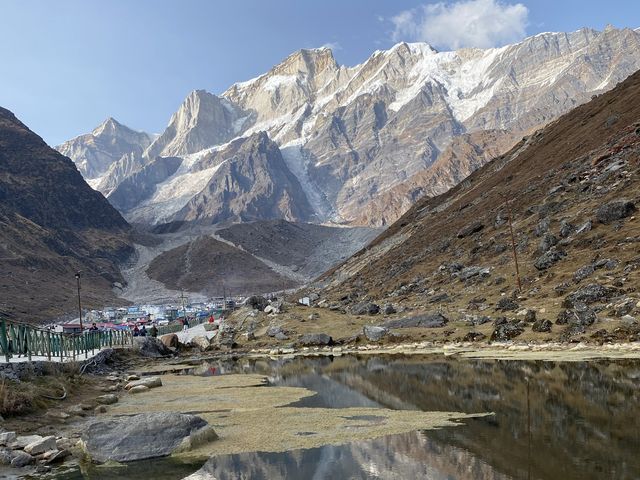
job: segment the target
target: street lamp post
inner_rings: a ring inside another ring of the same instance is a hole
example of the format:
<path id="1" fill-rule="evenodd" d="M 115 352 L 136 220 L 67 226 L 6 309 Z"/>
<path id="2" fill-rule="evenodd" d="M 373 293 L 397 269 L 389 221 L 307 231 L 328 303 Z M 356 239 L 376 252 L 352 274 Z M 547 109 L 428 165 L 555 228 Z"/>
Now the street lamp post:
<path id="1" fill-rule="evenodd" d="M 80 292 L 80 272 L 75 273 L 75 277 L 77 281 L 78 304 L 79 316 L 80 328 L 81 332 L 83 330 L 82 319 L 81 299 Z"/>

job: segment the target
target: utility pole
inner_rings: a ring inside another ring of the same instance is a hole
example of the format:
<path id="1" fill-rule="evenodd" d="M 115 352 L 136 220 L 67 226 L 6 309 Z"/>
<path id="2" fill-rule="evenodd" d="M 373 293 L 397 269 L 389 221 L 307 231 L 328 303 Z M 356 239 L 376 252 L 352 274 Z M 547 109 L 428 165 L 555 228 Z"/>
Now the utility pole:
<path id="1" fill-rule="evenodd" d="M 512 219 L 512 212 L 510 200 L 508 199 L 506 195 L 502 194 L 504 200 L 504 204 L 507 211 L 510 234 L 512 246 L 512 250 L 515 266 L 516 275 L 518 292 L 522 291 L 519 269 L 517 254 L 515 239 L 513 230 Z"/>
<path id="2" fill-rule="evenodd" d="M 80 283 L 80 272 L 78 271 L 75 275 L 77 282 L 78 305 L 80 330 L 83 331 L 82 318 L 81 300 L 80 291 L 81 290 Z"/>
<path id="3" fill-rule="evenodd" d="M 223 314 L 227 311 L 227 293 L 226 286 L 224 281 L 222 281 L 223 295 L 223 308 L 222 306 Z"/>

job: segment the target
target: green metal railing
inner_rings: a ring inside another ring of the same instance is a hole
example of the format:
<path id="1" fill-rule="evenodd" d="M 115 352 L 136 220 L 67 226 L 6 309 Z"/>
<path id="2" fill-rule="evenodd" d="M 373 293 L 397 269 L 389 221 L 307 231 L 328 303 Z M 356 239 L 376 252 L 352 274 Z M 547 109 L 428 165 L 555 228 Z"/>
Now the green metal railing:
<path id="1" fill-rule="evenodd" d="M 45 357 L 49 360 L 55 360 L 74 359 L 82 354 L 86 355 L 90 352 L 94 353 L 104 347 L 124 346 L 133 344 L 131 331 L 86 331 L 80 334 L 71 334 L 56 332 L 26 324 L 6 321 L 0 318 L 0 359 L 4 358 L 8 363 L 11 357 L 27 357 L 30 362 L 33 356 Z"/>

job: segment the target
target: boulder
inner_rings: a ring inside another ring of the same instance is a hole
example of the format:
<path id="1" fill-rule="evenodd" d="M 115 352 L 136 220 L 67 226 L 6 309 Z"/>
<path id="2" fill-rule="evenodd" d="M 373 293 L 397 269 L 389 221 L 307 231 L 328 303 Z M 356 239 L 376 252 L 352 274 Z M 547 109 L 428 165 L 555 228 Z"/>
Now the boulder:
<path id="1" fill-rule="evenodd" d="M 142 385 L 138 385 L 133 387 L 132 387 L 129 389 L 129 393 L 132 394 L 137 394 L 146 392 L 150 390 L 150 388 L 146 386 Z"/>
<path id="2" fill-rule="evenodd" d="M 299 345 L 304 347 L 315 346 L 325 346 L 332 345 L 333 341 L 332 337 L 327 334 L 323 333 L 311 333 L 309 334 L 305 334 L 300 337 L 298 341 Z"/>
<path id="3" fill-rule="evenodd" d="M 462 281 L 466 281 L 472 278 L 477 277 L 483 278 L 490 275 L 490 267 L 471 266 L 462 269 L 458 274 L 459 279 Z"/>
<path id="4" fill-rule="evenodd" d="M 484 228 L 484 224 L 480 222 L 474 222 L 468 225 L 467 225 L 460 230 L 457 234 L 457 238 L 464 238 L 480 231 Z"/>
<path id="5" fill-rule="evenodd" d="M 24 436 L 17 436 L 13 443 L 8 446 L 13 449 L 24 449 L 28 445 L 37 441 L 42 440 L 43 437 L 39 435 L 28 435 Z"/>
<path id="6" fill-rule="evenodd" d="M 598 208 L 596 212 L 596 219 L 603 224 L 607 224 L 627 217 L 632 215 L 636 208 L 633 202 L 626 200 L 616 200 L 603 205 Z"/>
<path id="7" fill-rule="evenodd" d="M 174 333 L 169 333 L 171 334 L 162 335 L 159 339 L 160 341 L 165 347 L 170 348 L 178 348 L 179 344 L 179 339 L 178 335 Z"/>
<path id="8" fill-rule="evenodd" d="M 99 404 L 104 405 L 110 405 L 114 404 L 118 402 L 118 398 L 116 395 L 112 394 L 105 394 L 107 395 L 102 395 L 96 398 L 96 400 Z"/>
<path id="9" fill-rule="evenodd" d="M 45 460 L 45 465 L 50 465 L 62 462 L 63 460 L 71 455 L 71 451 L 64 449 L 62 450 L 58 450 L 51 452 L 49 456 Z"/>
<path id="10" fill-rule="evenodd" d="M 468 332 L 463 338 L 462 340 L 466 342 L 472 342 L 481 341 L 485 339 L 486 339 L 486 335 L 480 332 Z"/>
<path id="11" fill-rule="evenodd" d="M 269 305 L 267 299 L 261 296 L 254 295 L 247 298 L 244 304 L 255 310 L 262 311 Z"/>
<path id="12" fill-rule="evenodd" d="M 566 256 L 565 252 L 552 247 L 551 249 L 547 251 L 535 260 L 534 265 L 537 270 L 545 270 L 549 268 Z"/>
<path id="13" fill-rule="evenodd" d="M 284 334 L 286 334 L 284 330 L 281 326 L 277 325 L 275 326 L 270 326 L 267 330 L 266 332 L 267 336 L 272 337 L 276 337 L 279 333 Z"/>
<path id="14" fill-rule="evenodd" d="M 627 297 L 620 301 L 614 305 L 612 310 L 612 314 L 617 317 L 622 317 L 628 314 L 634 310 L 636 303 L 635 299 Z"/>
<path id="15" fill-rule="evenodd" d="M 148 388 L 154 388 L 162 386 L 162 381 L 160 377 L 145 377 L 145 378 L 127 383 L 124 388 L 125 390 L 129 390 L 132 388 L 139 386 L 144 386 Z"/>
<path id="16" fill-rule="evenodd" d="M 390 329 L 413 328 L 437 328 L 445 326 L 448 323 L 448 319 L 439 313 L 434 313 L 432 314 L 426 314 L 386 321 L 380 326 Z"/>
<path id="17" fill-rule="evenodd" d="M 607 301 L 621 292 L 613 287 L 607 287 L 597 283 L 592 283 L 577 290 L 565 297 L 562 307 L 566 308 L 570 308 L 579 303 L 586 304 L 588 305 L 594 303 Z"/>
<path id="18" fill-rule="evenodd" d="M 531 323 L 536 322 L 536 314 L 535 310 L 528 309 L 525 314 L 524 319 L 526 322 Z"/>
<path id="19" fill-rule="evenodd" d="M 562 238 L 566 238 L 570 236 L 576 228 L 566 220 L 562 220 L 560 224 L 560 229 L 559 233 Z"/>
<path id="20" fill-rule="evenodd" d="M 517 321 L 507 321 L 498 325 L 497 325 L 491 336 L 490 341 L 507 341 L 520 335 L 524 332 L 524 329 L 519 325 Z"/>
<path id="21" fill-rule="evenodd" d="M 573 277 L 575 282 L 577 283 L 592 275 L 595 271 L 595 269 L 594 265 L 587 265 L 580 268 L 574 273 Z"/>
<path id="22" fill-rule="evenodd" d="M 513 311 L 518 309 L 519 307 L 518 303 L 513 300 L 513 299 L 506 297 L 504 297 L 499 300 L 496 306 L 496 310 L 501 311 Z"/>
<path id="23" fill-rule="evenodd" d="M 24 449 L 25 452 L 31 455 L 38 455 L 46 452 L 50 450 L 56 450 L 56 440 L 55 436 L 47 436 L 33 442 L 25 446 Z"/>
<path id="24" fill-rule="evenodd" d="M 214 347 L 219 348 L 225 348 L 230 349 L 234 348 L 238 345 L 235 340 L 236 332 L 235 328 L 228 324 L 224 324 L 220 326 L 217 335 L 212 339 L 211 343 Z"/>
<path id="25" fill-rule="evenodd" d="M 351 315 L 375 315 L 380 312 L 380 308 L 377 304 L 370 302 L 361 302 L 351 307 Z"/>
<path id="26" fill-rule="evenodd" d="M 547 217 L 540 220 L 539 221 L 534 230 L 534 234 L 538 237 L 540 237 L 544 234 L 549 231 L 551 219 Z"/>
<path id="27" fill-rule="evenodd" d="M 586 222 L 576 229 L 576 234 L 580 234 L 585 233 L 591 231 L 592 227 L 592 222 L 589 220 L 586 221 Z"/>
<path id="28" fill-rule="evenodd" d="M 556 324 L 563 325 L 568 324 L 582 326 L 589 326 L 596 322 L 597 318 L 595 311 L 583 303 L 576 303 L 574 308 L 561 311 L 556 320 Z"/>
<path id="29" fill-rule="evenodd" d="M 289 340 L 289 338 L 286 334 L 282 332 L 278 332 L 275 336 L 274 338 L 279 341 L 284 341 Z"/>
<path id="30" fill-rule="evenodd" d="M 1 433 L 0 434 L 0 446 L 7 446 L 12 443 L 16 441 L 17 437 L 16 433 L 14 432 L 3 432 Z"/>
<path id="31" fill-rule="evenodd" d="M 264 310 L 264 313 L 269 314 L 276 314 L 280 313 L 278 309 L 272 305 L 267 305 Z"/>
<path id="32" fill-rule="evenodd" d="M 541 240 L 539 244 L 538 250 L 540 253 L 544 253 L 551 249 L 553 246 L 557 245 L 558 241 L 556 237 L 552 234 L 547 232 L 543 235 Z"/>
<path id="33" fill-rule="evenodd" d="M 133 337 L 133 347 L 143 356 L 151 358 L 158 358 L 172 356 L 173 352 L 162 342 L 159 339 L 148 336 L 143 337 Z"/>
<path id="34" fill-rule="evenodd" d="M 208 338 L 203 336 L 197 336 L 193 338 L 192 338 L 190 342 L 189 343 L 190 346 L 197 348 L 202 352 L 209 350 L 212 347 Z"/>
<path id="35" fill-rule="evenodd" d="M 363 333 L 367 340 L 370 341 L 375 342 L 379 341 L 387 335 L 389 331 L 387 328 L 379 326 L 373 326 L 365 325 L 363 328 Z"/>
<path id="36" fill-rule="evenodd" d="M 110 461 L 127 462 L 167 456 L 173 453 L 188 450 L 217 438 L 216 434 L 206 421 L 197 416 L 168 412 L 155 412 L 105 419 L 91 423 L 85 430 L 82 435 L 81 445 L 91 460 L 100 463 Z"/>
<path id="37" fill-rule="evenodd" d="M 535 332 L 550 332 L 552 327 L 552 323 L 548 320 L 542 319 L 540 319 L 535 321 L 531 329 Z"/>
<path id="38" fill-rule="evenodd" d="M 22 468 L 29 465 L 35 463 L 35 458 L 31 455 L 23 451 L 18 450 L 11 453 L 11 461 L 10 465 L 14 468 Z"/>
<path id="39" fill-rule="evenodd" d="M 7 466 L 11 464 L 12 458 L 11 450 L 10 450 L 6 448 L 0 448 L 0 466 Z"/>
<path id="40" fill-rule="evenodd" d="M 396 313 L 397 311 L 395 307 L 391 304 L 386 304 L 383 308 L 383 313 L 386 315 L 391 315 Z"/>

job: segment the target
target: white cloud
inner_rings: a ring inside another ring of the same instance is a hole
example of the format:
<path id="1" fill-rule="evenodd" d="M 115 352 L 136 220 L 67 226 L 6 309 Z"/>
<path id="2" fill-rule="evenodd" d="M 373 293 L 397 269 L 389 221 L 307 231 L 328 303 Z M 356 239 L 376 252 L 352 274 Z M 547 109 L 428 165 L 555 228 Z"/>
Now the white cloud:
<path id="1" fill-rule="evenodd" d="M 328 48 L 332 50 L 333 51 L 337 51 L 342 50 L 342 46 L 337 42 L 327 42 L 320 47 L 323 48 Z"/>
<path id="2" fill-rule="evenodd" d="M 394 26 L 392 37 L 394 41 L 406 40 L 427 42 L 441 49 L 455 49 L 467 47 L 489 48 L 515 42 L 525 37 L 529 11 L 526 6 L 520 3 L 514 4 L 506 4 L 499 0 L 463 0 L 448 4 L 442 2 L 425 5 L 415 9 L 403 11 L 390 19 Z"/>

